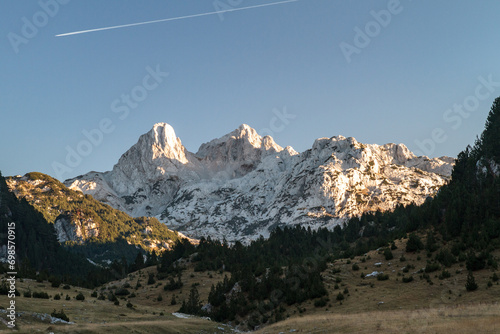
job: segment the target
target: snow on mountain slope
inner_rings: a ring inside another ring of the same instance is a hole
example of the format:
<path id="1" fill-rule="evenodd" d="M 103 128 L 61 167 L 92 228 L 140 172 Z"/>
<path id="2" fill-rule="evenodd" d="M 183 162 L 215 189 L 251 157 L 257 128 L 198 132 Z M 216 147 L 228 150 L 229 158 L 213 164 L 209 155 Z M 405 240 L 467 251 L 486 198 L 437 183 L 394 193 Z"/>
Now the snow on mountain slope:
<path id="1" fill-rule="evenodd" d="M 69 187 L 92 195 L 99 200 L 105 202 L 134 216 L 155 215 L 172 228 L 194 237 L 210 236 L 231 241 L 254 239 L 261 234 L 267 236 L 272 228 L 287 224 L 300 224 L 314 227 L 333 227 L 349 217 L 373 210 L 391 210 L 398 204 L 422 203 L 428 196 L 433 196 L 450 177 L 454 159 L 446 157 L 438 158 L 417 157 L 402 144 L 370 145 L 361 144 L 354 139 L 341 136 L 317 139 L 311 149 L 299 154 L 290 147 L 282 148 L 269 136 L 261 137 L 249 125 L 243 125 L 229 134 L 201 145 L 197 154 L 189 153 L 182 145 L 171 126 L 160 122 L 150 131 L 140 137 L 138 142 L 122 156 L 112 171 L 102 173 L 92 172 L 65 182 Z"/>

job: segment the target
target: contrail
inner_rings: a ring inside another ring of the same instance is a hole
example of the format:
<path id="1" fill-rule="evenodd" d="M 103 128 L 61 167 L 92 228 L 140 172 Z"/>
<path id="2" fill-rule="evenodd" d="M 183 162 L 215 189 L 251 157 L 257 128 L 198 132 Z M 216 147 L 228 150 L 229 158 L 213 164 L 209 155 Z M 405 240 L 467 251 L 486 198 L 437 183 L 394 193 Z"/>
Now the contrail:
<path id="1" fill-rule="evenodd" d="M 106 30 L 116 29 L 134 26 L 150 24 L 184 19 L 205 16 L 223 13 L 228 12 L 238 11 L 256 8 L 276 5 L 294 2 L 300 1 L 298 0 L 286 0 L 282 1 L 265 4 L 250 6 L 246 7 L 229 9 L 205 13 L 196 14 L 184 16 L 170 18 L 143 22 L 128 24 L 115 26 L 92 29 L 66 33 L 55 35 L 55 37 L 61 37 L 79 34 L 101 31 Z"/>

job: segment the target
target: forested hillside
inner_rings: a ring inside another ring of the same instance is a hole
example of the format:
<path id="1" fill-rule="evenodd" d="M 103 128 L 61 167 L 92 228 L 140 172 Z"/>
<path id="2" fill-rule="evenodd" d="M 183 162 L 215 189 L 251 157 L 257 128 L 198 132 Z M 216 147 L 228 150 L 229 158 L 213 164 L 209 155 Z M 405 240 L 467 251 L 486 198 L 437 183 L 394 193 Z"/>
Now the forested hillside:
<path id="1" fill-rule="evenodd" d="M 126 214 L 96 200 L 91 196 L 69 189 L 60 182 L 45 174 L 32 172 L 20 177 L 7 177 L 7 183 L 10 189 L 20 198 L 26 199 L 50 223 L 54 224 L 55 231 L 58 241 L 90 258 L 96 262 L 104 263 L 125 257 L 129 262 L 134 260 L 137 253 L 137 246 L 143 249 L 143 253 L 168 249 L 181 237 L 177 232 L 170 230 L 155 218 L 149 217 L 133 218 Z"/>
<path id="2" fill-rule="evenodd" d="M 16 269 L 19 277 L 28 277 L 35 278 L 38 271 L 45 278 L 51 277 L 70 283 L 86 286 L 97 285 L 115 277 L 108 272 L 92 265 L 85 259 L 61 246 L 57 240 L 53 225 L 48 223 L 40 212 L 36 211 L 25 199 L 19 200 L 9 191 L 5 179 L 0 175 L 0 233 L 2 237 L 2 245 L 6 244 L 7 227 L 9 223 L 15 223 Z M 5 258 L 5 247 L 2 252 Z M 0 270 L 5 270 L 1 265 Z"/>

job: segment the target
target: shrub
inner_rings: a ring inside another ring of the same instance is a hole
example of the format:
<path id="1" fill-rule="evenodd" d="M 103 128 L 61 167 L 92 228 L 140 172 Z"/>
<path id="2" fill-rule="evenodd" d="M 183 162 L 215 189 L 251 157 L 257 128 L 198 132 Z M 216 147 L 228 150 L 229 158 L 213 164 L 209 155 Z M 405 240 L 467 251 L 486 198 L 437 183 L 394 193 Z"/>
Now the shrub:
<path id="1" fill-rule="evenodd" d="M 151 285 L 157 282 L 156 281 L 154 278 L 154 274 L 152 273 L 150 273 L 148 277 L 148 278 L 147 284 L 149 285 Z"/>
<path id="2" fill-rule="evenodd" d="M 446 267 L 450 267 L 452 265 L 456 262 L 456 259 L 454 255 L 447 249 L 442 249 L 436 256 L 436 260 Z"/>
<path id="3" fill-rule="evenodd" d="M 452 277 L 451 276 L 451 275 L 447 270 L 443 270 L 441 274 L 439 275 L 439 279 L 442 280 L 448 278 Z"/>
<path id="4" fill-rule="evenodd" d="M 32 296 L 31 290 L 28 290 L 24 292 L 23 295 L 23 296 L 27 298 L 31 298 Z"/>
<path id="5" fill-rule="evenodd" d="M 70 296 L 67 294 L 65 298 L 65 300 L 69 301 L 70 300 L 71 300 Z"/>
<path id="6" fill-rule="evenodd" d="M 341 301 L 345 299 L 344 295 L 343 295 L 340 291 L 336 297 L 336 300 L 339 301 Z"/>
<path id="7" fill-rule="evenodd" d="M 431 273 L 436 271 L 440 269 L 440 265 L 437 263 L 428 263 L 425 268 L 424 271 L 427 273 Z"/>
<path id="8" fill-rule="evenodd" d="M 116 290 L 115 293 L 116 296 L 126 296 L 130 294 L 130 291 L 124 288 L 120 288 Z"/>
<path id="9" fill-rule="evenodd" d="M 45 299 L 49 299 L 49 295 L 45 292 L 33 292 L 32 295 L 33 298 Z"/>
<path id="10" fill-rule="evenodd" d="M 323 297 L 319 299 L 314 302 L 314 306 L 317 307 L 325 307 L 327 304 L 329 300 L 327 298 Z"/>
<path id="11" fill-rule="evenodd" d="M 176 305 L 177 303 L 175 296 L 176 295 L 173 295 L 170 303 L 172 305 Z"/>
<path id="12" fill-rule="evenodd" d="M 499 278 L 496 272 L 492 275 L 492 276 L 491 278 L 493 282 L 497 282 L 499 279 Z"/>
<path id="13" fill-rule="evenodd" d="M 133 305 L 130 301 L 126 304 L 127 308 L 133 308 Z"/>
<path id="14" fill-rule="evenodd" d="M 405 283 L 409 283 L 413 281 L 414 280 L 413 276 L 405 277 L 403 275 L 402 282 Z"/>
<path id="15" fill-rule="evenodd" d="M 424 245 L 421 240 L 416 234 L 412 233 L 412 235 L 411 233 L 407 242 L 406 248 L 406 252 L 416 252 L 416 251 L 424 249 Z"/>
<path id="16" fill-rule="evenodd" d="M 377 280 L 382 281 L 390 279 L 389 278 L 389 276 L 390 275 L 381 273 L 377 275 Z"/>
<path id="17" fill-rule="evenodd" d="M 61 284 L 62 283 L 60 278 L 53 276 L 52 275 L 49 279 L 50 283 L 51 281 L 51 286 L 55 288 L 58 288 Z"/>
<path id="18" fill-rule="evenodd" d="M 56 312 L 55 308 L 51 314 L 52 317 L 61 319 L 65 321 L 69 322 L 69 319 L 62 309 L 61 310 L 60 312 Z"/>
<path id="19" fill-rule="evenodd" d="M 386 260 L 390 260 L 394 258 L 392 251 L 388 248 L 387 247 L 384 251 L 384 256 Z"/>
<path id="20" fill-rule="evenodd" d="M 97 298 L 98 294 L 97 291 L 93 291 L 91 295 L 91 297 L 96 298 Z"/>
<path id="21" fill-rule="evenodd" d="M 108 299 L 109 301 L 113 302 L 118 300 L 116 296 L 116 295 L 111 292 L 111 293 L 108 294 Z"/>
<path id="22" fill-rule="evenodd" d="M 163 300 L 163 298 L 161 294 L 159 294 L 157 298 L 157 302 L 158 300 L 159 302 Z"/>
<path id="23" fill-rule="evenodd" d="M 75 298 L 77 299 L 75 300 L 79 300 L 81 301 L 85 300 L 85 297 L 81 291 Z"/>
<path id="24" fill-rule="evenodd" d="M 54 300 L 60 300 L 61 298 L 62 297 L 58 294 L 57 293 L 54 297 Z"/>
<path id="25" fill-rule="evenodd" d="M 169 283 L 168 283 L 164 286 L 164 290 L 166 291 L 170 291 L 182 288 L 183 284 L 181 280 L 180 279 L 176 281 L 175 282 L 173 278 L 170 278 Z"/>
<path id="26" fill-rule="evenodd" d="M 71 289 L 70 285 L 67 284 L 63 286 L 63 290 L 64 289 L 68 290 Z"/>
<path id="27" fill-rule="evenodd" d="M 359 266 L 357 264 L 353 264 L 352 266 L 352 270 L 355 271 L 359 270 Z"/>
<path id="28" fill-rule="evenodd" d="M 475 271 L 479 270 L 484 269 L 486 264 L 485 257 L 482 253 L 479 257 L 474 254 L 475 253 L 471 251 L 468 255 L 466 261 L 466 267 L 468 271 Z"/>

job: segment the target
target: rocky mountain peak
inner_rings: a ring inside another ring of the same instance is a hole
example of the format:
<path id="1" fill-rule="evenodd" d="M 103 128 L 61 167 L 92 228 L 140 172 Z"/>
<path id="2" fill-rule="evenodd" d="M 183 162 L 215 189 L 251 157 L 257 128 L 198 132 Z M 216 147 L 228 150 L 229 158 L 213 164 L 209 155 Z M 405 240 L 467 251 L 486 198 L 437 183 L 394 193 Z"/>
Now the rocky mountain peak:
<path id="1" fill-rule="evenodd" d="M 223 162 L 232 162 L 240 160 L 260 160 L 260 158 L 268 153 L 275 153 L 280 152 L 284 149 L 277 144 L 271 136 L 261 137 L 256 130 L 245 124 L 242 124 L 235 130 L 221 137 L 201 145 L 196 155 L 207 160 L 217 160 Z"/>
<path id="2" fill-rule="evenodd" d="M 180 140 L 176 135 L 173 127 L 166 123 L 156 123 L 149 132 L 142 136 L 140 138 L 137 144 L 141 149 L 145 149 L 143 152 L 150 155 L 144 158 L 150 158 L 153 160 L 160 158 L 165 158 L 175 160 L 183 164 L 188 162 L 185 152 L 186 151 Z"/>
<path id="3" fill-rule="evenodd" d="M 117 208 L 122 208 L 133 216 L 155 215 L 170 226 L 196 237 L 205 235 L 232 240 L 249 240 L 261 234 L 265 236 L 276 226 L 299 224 L 314 227 L 333 227 L 348 218 L 368 211 L 391 210 L 398 204 L 422 203 L 428 196 L 433 196 L 449 179 L 454 160 L 446 157 L 437 158 L 417 157 L 403 144 L 362 144 L 352 137 L 337 136 L 317 139 L 310 150 L 298 154 L 291 147 L 281 148 L 270 136 L 262 137 L 250 126 L 243 124 L 230 133 L 201 145 L 196 155 L 187 151 L 168 124 L 158 123 L 122 156 L 111 172 L 100 174 L 89 174 L 67 182 L 71 187 L 93 195 Z"/>

